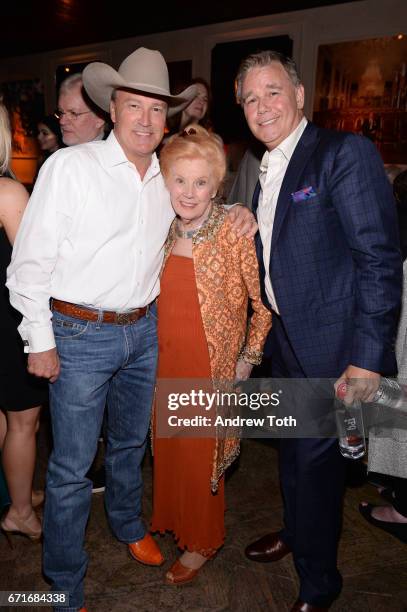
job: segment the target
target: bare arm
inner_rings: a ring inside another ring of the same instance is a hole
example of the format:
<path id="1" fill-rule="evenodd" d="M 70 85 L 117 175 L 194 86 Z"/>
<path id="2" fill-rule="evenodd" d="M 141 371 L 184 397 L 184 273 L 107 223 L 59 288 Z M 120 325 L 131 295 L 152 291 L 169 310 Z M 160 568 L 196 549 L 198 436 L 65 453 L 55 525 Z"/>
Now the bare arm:
<path id="1" fill-rule="evenodd" d="M 5 177 L 0 179 L 0 224 L 4 228 L 9 241 L 13 244 L 25 209 L 29 198 L 28 193 L 23 185 L 11 179 Z"/>

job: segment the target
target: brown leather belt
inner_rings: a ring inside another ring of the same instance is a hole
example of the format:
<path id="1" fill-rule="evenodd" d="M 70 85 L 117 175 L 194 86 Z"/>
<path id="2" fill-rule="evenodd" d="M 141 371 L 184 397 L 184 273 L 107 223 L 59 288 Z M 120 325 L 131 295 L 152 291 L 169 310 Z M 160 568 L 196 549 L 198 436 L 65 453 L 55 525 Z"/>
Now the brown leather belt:
<path id="1" fill-rule="evenodd" d="M 51 298 L 51 309 L 71 317 L 96 322 L 99 320 L 99 310 L 88 308 L 75 304 Z M 151 304 L 144 307 L 135 309 L 128 312 L 102 311 L 103 315 L 101 322 L 119 325 L 125 325 L 133 323 L 146 315 L 149 311 Z"/>

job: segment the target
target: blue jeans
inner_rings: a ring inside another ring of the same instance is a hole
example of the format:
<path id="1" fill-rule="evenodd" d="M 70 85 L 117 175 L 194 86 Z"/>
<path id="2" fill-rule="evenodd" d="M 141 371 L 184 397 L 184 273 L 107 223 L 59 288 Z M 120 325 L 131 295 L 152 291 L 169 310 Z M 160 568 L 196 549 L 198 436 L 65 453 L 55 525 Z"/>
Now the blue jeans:
<path id="1" fill-rule="evenodd" d="M 105 406 L 107 410 L 106 429 L 107 434 L 105 463 L 106 473 L 105 504 L 110 525 L 116 537 L 122 542 L 130 543 L 143 538 L 146 530 L 141 518 L 142 483 L 141 464 L 145 451 L 154 390 L 157 359 L 156 306 L 148 314 L 133 324 L 122 326 L 76 319 L 54 311 L 53 324 L 57 347 L 61 363 L 61 372 L 57 381 L 50 385 L 50 406 L 54 446 L 48 466 L 44 520 L 44 573 L 51 581 L 53 591 L 68 591 L 70 595 L 70 607 L 53 610 L 75 611 L 84 605 L 83 581 L 89 559 L 83 545 L 91 502 L 92 484 L 86 475 L 95 457 Z"/>

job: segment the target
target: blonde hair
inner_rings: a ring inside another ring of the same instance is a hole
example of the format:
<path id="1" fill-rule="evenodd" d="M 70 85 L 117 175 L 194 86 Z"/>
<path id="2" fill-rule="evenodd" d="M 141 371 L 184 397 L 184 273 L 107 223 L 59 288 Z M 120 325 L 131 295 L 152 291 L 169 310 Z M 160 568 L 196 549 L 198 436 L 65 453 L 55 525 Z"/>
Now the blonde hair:
<path id="1" fill-rule="evenodd" d="M 8 113 L 6 108 L 2 102 L 0 102 L 0 176 L 4 175 L 8 171 L 10 162 L 11 154 L 11 131 L 9 117 Z"/>
<path id="2" fill-rule="evenodd" d="M 160 154 L 160 163 L 161 171 L 165 180 L 169 175 L 170 167 L 176 161 L 180 159 L 204 159 L 212 168 L 217 190 L 223 180 L 226 172 L 226 157 L 224 152 L 222 140 L 215 134 L 209 132 L 200 125 L 195 124 L 188 127 L 181 133 L 171 137 L 164 146 Z"/>

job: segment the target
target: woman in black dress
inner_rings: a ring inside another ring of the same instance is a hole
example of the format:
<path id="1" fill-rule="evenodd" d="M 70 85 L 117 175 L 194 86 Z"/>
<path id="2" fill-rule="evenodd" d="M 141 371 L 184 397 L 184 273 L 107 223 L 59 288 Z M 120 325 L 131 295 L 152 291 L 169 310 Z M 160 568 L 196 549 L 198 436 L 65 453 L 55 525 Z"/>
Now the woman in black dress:
<path id="1" fill-rule="evenodd" d="M 10 176 L 9 165 L 11 146 L 11 137 L 8 116 L 5 107 L 0 103 L 0 339 L 0 443 L 2 447 L 2 462 L 12 504 L 1 522 L 1 528 L 7 535 L 11 532 L 17 532 L 37 540 L 41 535 L 41 524 L 33 509 L 33 504 L 39 501 L 38 496 L 33 496 L 32 489 L 36 449 L 36 432 L 38 428 L 40 406 L 46 397 L 46 387 L 42 381 L 38 381 L 28 374 L 21 340 L 17 330 L 22 317 L 10 306 L 6 285 L 6 271 L 11 258 L 11 248 L 28 199 L 28 194 L 24 187 Z"/>

